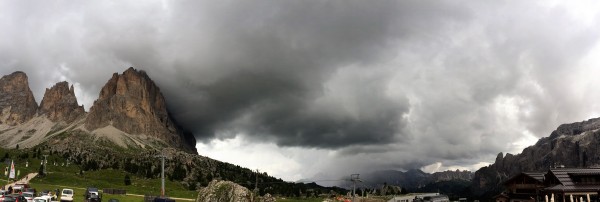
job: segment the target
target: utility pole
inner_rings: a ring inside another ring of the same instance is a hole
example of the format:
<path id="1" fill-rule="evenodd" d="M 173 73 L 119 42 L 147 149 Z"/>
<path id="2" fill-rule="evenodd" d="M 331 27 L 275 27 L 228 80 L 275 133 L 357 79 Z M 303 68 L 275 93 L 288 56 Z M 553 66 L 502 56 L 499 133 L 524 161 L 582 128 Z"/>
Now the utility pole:
<path id="1" fill-rule="evenodd" d="M 355 201 L 355 196 L 356 182 L 361 182 L 363 181 L 359 178 L 359 174 L 351 174 L 351 181 L 353 182 L 352 199 L 353 202 Z"/>
<path id="2" fill-rule="evenodd" d="M 44 162 L 43 167 L 44 165 L 43 172 L 45 176 L 47 173 L 46 169 L 47 165 L 46 166 L 47 162 L 47 156 L 49 155 L 46 154 L 42 156 L 44 156 Z"/>
<path id="3" fill-rule="evenodd" d="M 255 183 L 255 190 L 254 188 L 255 191 L 258 190 L 258 186 L 257 188 L 258 184 L 258 177 L 259 171 L 257 168 L 256 173 L 255 178 L 256 176 Z"/>
<path id="4" fill-rule="evenodd" d="M 165 186 L 164 169 L 165 160 L 166 156 L 165 155 L 161 153 L 161 155 L 158 155 L 155 157 L 160 158 L 161 158 L 161 197 L 163 197 L 164 199 L 165 193 Z"/>

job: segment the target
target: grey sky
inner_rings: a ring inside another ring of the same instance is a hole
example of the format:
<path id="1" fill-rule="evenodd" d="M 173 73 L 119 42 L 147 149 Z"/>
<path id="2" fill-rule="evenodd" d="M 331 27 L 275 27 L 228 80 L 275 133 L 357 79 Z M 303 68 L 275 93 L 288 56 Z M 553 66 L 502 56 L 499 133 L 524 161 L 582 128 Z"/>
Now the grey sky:
<path id="1" fill-rule="evenodd" d="M 546 136 L 561 123 L 573 122 L 600 116 L 599 67 L 600 61 L 594 57 L 599 54 L 598 2 L 500 1 L 165 1 L 100 1 L 77 4 L 67 1 L 0 1 L 0 72 L 3 76 L 19 69 L 27 73 L 37 101 L 41 100 L 45 88 L 62 80 L 74 83 L 79 101 L 89 108 L 101 88 L 114 72 L 121 72 L 130 66 L 147 71 L 160 87 L 175 118 L 198 137 L 200 154 L 249 167 L 263 169 L 286 180 L 360 172 L 375 168 L 394 169 L 425 168 L 429 170 L 452 168 L 475 169 L 493 160 L 497 152 L 517 152 L 540 137 Z M 284 165 L 273 162 L 256 163 L 258 157 L 288 163 Z"/>

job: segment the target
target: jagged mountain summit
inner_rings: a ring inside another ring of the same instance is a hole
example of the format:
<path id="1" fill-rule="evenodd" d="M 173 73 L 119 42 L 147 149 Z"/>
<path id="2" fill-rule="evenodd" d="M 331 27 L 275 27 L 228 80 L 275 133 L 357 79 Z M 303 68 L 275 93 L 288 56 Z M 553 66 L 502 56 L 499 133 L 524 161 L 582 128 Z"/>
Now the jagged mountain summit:
<path id="1" fill-rule="evenodd" d="M 53 141 L 60 145 L 61 141 L 56 141 L 57 137 L 63 138 L 81 139 L 85 136 L 89 136 L 93 141 L 124 148 L 143 149 L 150 149 L 173 148 L 196 154 L 195 139 L 191 134 L 184 132 L 169 115 L 165 99 L 157 86 L 144 71 L 129 68 L 121 74 L 114 74 L 100 92 L 89 113 L 85 112 L 83 107 L 78 104 L 74 91 L 74 87 L 65 82 L 60 82 L 46 90 L 39 108 L 29 87 L 27 75 L 22 72 L 16 72 L 0 78 L 0 109 L 2 113 L 0 118 L 0 147 L 15 147 L 19 145 L 23 148 L 35 146 L 45 142 Z"/>
<path id="2" fill-rule="evenodd" d="M 297 190 L 317 189 L 324 193 L 329 193 L 334 190 L 340 192 L 345 190 L 338 188 L 324 188 L 315 184 L 288 183 L 280 179 L 245 168 L 199 155 L 194 147 L 196 141 L 192 135 L 185 132 L 169 114 L 165 99 L 157 86 L 144 71 L 129 68 L 121 74 L 114 73 L 102 90 L 88 113 L 78 103 L 74 93 L 75 89 L 66 82 L 61 82 L 46 90 L 39 109 L 27 83 L 27 76 L 20 71 L 5 77 L 0 81 L 0 106 L 4 115 L 0 127 L 0 147 L 9 148 L 18 147 L 25 154 L 49 154 L 76 165 L 83 171 L 108 169 L 121 170 L 139 177 L 152 178 L 160 178 L 162 165 L 155 157 L 160 154 L 166 156 L 169 160 L 165 162 L 165 173 L 170 180 L 180 182 L 182 186 L 195 190 L 203 186 L 208 186 L 212 180 L 229 180 L 241 182 L 249 182 L 255 180 L 268 183 L 258 185 L 262 196 L 266 190 L 289 196 L 295 194 Z M 241 183 L 245 187 L 255 187 L 253 183 Z"/>
<path id="3" fill-rule="evenodd" d="M 39 112 L 41 115 L 45 115 L 50 120 L 54 122 L 65 121 L 66 123 L 70 123 L 79 118 L 85 114 L 84 107 L 79 105 L 78 104 L 77 99 L 74 92 L 74 88 L 71 84 L 70 88 L 68 82 L 64 81 L 56 84 L 49 89 L 47 88 L 45 92 L 44 96 L 41 102 Z"/>
<path id="4" fill-rule="evenodd" d="M 3 124 L 13 126 L 23 123 L 33 118 L 36 114 L 38 106 L 29 87 L 27 74 L 18 71 L 9 75 L 3 76 L 0 80 L 0 124 Z"/>
<path id="5" fill-rule="evenodd" d="M 568 124 L 562 124 L 547 137 L 542 138 L 535 144 L 524 149 L 521 153 L 516 155 L 499 153 L 494 164 L 482 168 L 476 172 L 472 184 L 473 194 L 485 197 L 490 197 L 498 193 L 503 190 L 502 183 L 510 177 L 522 172 L 547 172 L 549 168 L 560 167 L 576 168 L 591 167 L 596 167 L 600 165 L 600 118 L 596 118 L 585 121 Z"/>
<path id="6" fill-rule="evenodd" d="M 167 111 L 165 99 L 157 86 L 148 76 L 144 71 L 139 71 L 129 67 L 122 75 L 115 73 L 112 77 L 102 89 L 98 98 L 92 106 L 85 122 L 85 128 L 89 130 L 95 130 L 108 127 L 113 127 L 129 134 L 143 134 L 146 136 L 155 137 L 165 142 L 169 145 L 188 150 L 194 150 L 195 142 L 186 142 L 186 136 L 181 129 L 177 127 Z"/>

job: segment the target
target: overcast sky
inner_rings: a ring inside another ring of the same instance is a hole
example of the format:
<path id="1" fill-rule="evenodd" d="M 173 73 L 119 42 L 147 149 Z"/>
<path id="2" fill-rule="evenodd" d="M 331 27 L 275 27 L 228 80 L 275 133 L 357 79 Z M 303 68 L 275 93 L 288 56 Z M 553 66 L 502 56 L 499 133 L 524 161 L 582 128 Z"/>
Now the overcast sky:
<path id="1" fill-rule="evenodd" d="M 99 90 L 114 72 L 122 72 L 130 66 L 146 71 L 163 91 L 173 117 L 196 135 L 199 154 L 265 172 L 286 180 L 338 178 L 347 175 L 383 169 L 405 170 L 418 167 L 430 172 L 452 169 L 477 169 L 493 161 L 498 152 L 518 153 L 541 137 L 548 136 L 559 124 L 585 120 L 600 116 L 600 48 L 599 44 L 600 6 L 598 1 L 386 1 L 279 1 L 229 0 L 209 1 L 20 1 L 0 1 L 0 74 L 5 75 L 20 69 L 28 74 L 36 100 L 40 102 L 45 88 L 64 80 L 74 84 L 78 100 L 88 109 L 99 94 Z"/>

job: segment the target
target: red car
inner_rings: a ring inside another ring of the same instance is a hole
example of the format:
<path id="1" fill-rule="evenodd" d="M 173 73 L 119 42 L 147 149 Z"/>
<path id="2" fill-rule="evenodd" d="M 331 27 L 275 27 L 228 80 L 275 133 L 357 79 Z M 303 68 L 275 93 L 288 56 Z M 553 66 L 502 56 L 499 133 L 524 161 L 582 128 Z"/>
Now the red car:
<path id="1" fill-rule="evenodd" d="M 24 191 L 28 188 L 30 188 L 29 184 L 15 184 L 13 187 L 13 193 L 23 192 Z"/>
<path id="2" fill-rule="evenodd" d="M 17 194 L 13 194 L 9 195 L 6 195 L 4 198 L 4 202 L 27 202 L 27 200 L 24 196 Z"/>
<path id="3" fill-rule="evenodd" d="M 0 190 L 0 202 L 4 201 L 5 196 L 8 195 L 8 191 L 4 190 Z"/>

